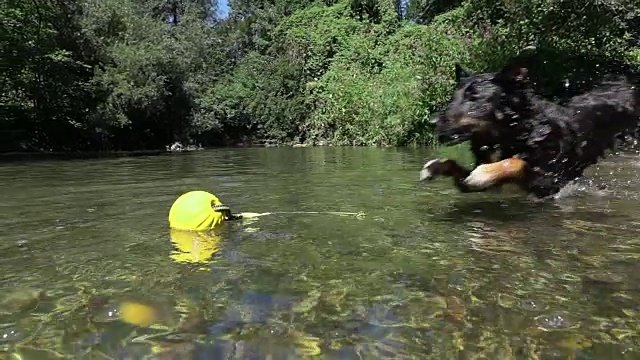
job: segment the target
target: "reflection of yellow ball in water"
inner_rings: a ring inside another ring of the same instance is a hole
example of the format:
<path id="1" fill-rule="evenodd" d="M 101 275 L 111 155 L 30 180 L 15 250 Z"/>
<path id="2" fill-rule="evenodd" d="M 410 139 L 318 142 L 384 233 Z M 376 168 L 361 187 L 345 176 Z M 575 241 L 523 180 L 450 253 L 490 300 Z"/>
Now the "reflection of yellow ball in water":
<path id="1" fill-rule="evenodd" d="M 172 229 L 200 231 L 213 229 L 218 227 L 223 224 L 224 220 L 223 212 L 214 211 L 213 206 L 222 204 L 218 198 L 212 194 L 204 191 L 191 191 L 180 196 L 173 204 L 169 212 L 169 225 Z"/>
<path id="2" fill-rule="evenodd" d="M 118 309 L 120 319 L 124 322 L 142 327 L 147 327 L 155 323 L 159 320 L 159 314 L 157 310 L 149 306 L 133 302 L 123 302 Z"/>
<path id="3" fill-rule="evenodd" d="M 176 249 L 172 251 L 170 257 L 177 262 L 186 263 L 205 263 L 210 260 L 212 256 L 220 250 L 220 246 L 221 238 L 212 231 L 206 232 L 196 232 L 171 229 L 170 234 L 171 241 L 175 245 Z"/>

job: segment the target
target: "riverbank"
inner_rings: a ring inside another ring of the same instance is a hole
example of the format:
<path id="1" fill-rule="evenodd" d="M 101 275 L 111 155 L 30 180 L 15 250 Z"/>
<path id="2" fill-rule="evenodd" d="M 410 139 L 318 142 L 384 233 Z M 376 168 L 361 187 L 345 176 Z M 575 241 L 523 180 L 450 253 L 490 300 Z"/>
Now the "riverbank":
<path id="1" fill-rule="evenodd" d="M 282 147 L 303 148 L 310 147 L 333 146 L 322 144 L 302 144 L 298 143 L 284 144 L 257 143 L 253 144 L 242 144 L 219 146 L 213 146 L 193 148 L 173 149 L 140 150 L 122 151 L 56 151 L 52 152 L 40 151 L 22 151 L 0 152 L 0 162 L 30 161 L 45 160 L 73 160 L 103 158 L 140 157 L 149 156 L 158 156 L 163 155 L 167 156 L 179 154 L 196 152 L 204 150 L 208 150 L 230 148 L 247 148 L 270 147 Z"/>
<path id="2" fill-rule="evenodd" d="M 222 149 L 245 148 L 300 148 L 323 147 L 359 147 L 382 148 L 390 148 L 395 146 L 348 145 L 336 144 L 326 141 L 322 141 L 310 143 L 289 142 L 281 143 L 265 141 L 258 141 L 254 142 L 243 142 L 232 144 L 228 144 L 217 146 L 196 146 L 190 145 L 184 146 L 177 143 L 167 145 L 165 149 L 133 150 L 126 151 L 118 150 L 92 151 L 40 151 L 36 150 L 28 151 L 12 151 L 0 152 L 0 163 L 23 161 L 54 160 L 75 160 L 105 158 L 119 158 L 134 157 L 157 156 L 168 156 L 185 153 L 191 153 L 206 150 Z M 409 148 L 424 147 L 432 149 L 441 147 L 436 143 L 427 145 L 410 144 L 402 148 Z"/>

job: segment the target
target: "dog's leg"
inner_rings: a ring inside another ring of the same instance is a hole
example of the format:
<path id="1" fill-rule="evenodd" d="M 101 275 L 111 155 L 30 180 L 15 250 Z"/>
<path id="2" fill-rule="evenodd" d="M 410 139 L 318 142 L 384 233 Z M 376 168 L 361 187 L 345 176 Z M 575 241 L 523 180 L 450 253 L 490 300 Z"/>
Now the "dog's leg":
<path id="1" fill-rule="evenodd" d="M 432 180 L 438 177 L 449 177 L 453 178 L 455 186 L 462 192 L 480 192 L 486 189 L 474 189 L 467 186 L 464 181 L 472 172 L 460 165 L 455 160 L 445 159 L 435 159 L 427 162 L 423 167 L 420 173 L 420 181 Z"/>
<path id="2" fill-rule="evenodd" d="M 465 187 L 471 191 L 481 191 L 496 187 L 508 183 L 513 183 L 525 187 L 528 179 L 529 171 L 528 164 L 523 160 L 516 157 L 511 158 L 492 163 L 480 165 L 470 172 L 467 177 L 461 180 Z"/>
<path id="3" fill-rule="evenodd" d="M 483 164 L 487 164 L 493 162 L 492 156 L 495 151 L 493 147 L 484 145 L 478 141 L 471 140 L 471 150 L 474 156 L 475 160 L 475 168 Z"/>

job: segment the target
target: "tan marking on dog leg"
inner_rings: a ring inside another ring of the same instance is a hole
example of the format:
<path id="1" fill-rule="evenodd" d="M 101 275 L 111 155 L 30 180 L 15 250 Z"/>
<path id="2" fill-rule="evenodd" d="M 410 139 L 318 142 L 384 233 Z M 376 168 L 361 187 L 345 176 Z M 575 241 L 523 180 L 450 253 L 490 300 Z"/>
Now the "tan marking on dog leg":
<path id="1" fill-rule="evenodd" d="M 492 187 L 507 183 L 520 183 L 526 179 L 526 169 L 527 165 L 525 161 L 514 157 L 512 158 L 489 164 L 484 164 L 476 167 L 464 181 L 465 185 L 474 190 L 486 189 Z"/>

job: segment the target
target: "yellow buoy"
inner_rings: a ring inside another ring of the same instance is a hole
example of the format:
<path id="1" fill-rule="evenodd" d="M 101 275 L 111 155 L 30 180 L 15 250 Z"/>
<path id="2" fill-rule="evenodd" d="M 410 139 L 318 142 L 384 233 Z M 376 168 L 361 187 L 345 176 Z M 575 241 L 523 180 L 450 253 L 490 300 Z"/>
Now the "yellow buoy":
<path id="1" fill-rule="evenodd" d="M 217 197 L 212 194 L 205 191 L 190 191 L 180 196 L 173 204 L 169 212 L 169 225 L 171 229 L 182 230 L 200 231 L 214 229 L 222 225 L 225 220 L 224 212 L 213 210 L 216 205 L 218 210 L 224 206 Z"/>

